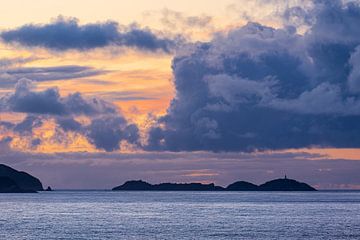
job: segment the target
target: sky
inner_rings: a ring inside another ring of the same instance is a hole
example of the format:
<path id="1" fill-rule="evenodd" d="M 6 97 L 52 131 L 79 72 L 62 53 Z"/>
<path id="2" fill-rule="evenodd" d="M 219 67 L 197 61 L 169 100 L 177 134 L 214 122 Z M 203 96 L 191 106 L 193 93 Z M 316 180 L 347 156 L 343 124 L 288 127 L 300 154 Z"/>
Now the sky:
<path id="1" fill-rule="evenodd" d="M 0 33 L 0 162 L 40 177 L 44 185 L 59 189 L 108 189 L 131 179 L 141 179 L 152 183 L 167 182 L 212 182 L 225 186 L 239 179 L 259 184 L 285 175 L 321 189 L 360 189 L 360 34 L 358 26 L 360 19 L 360 1 L 290 0 L 240 0 L 154 1 L 138 0 L 130 1 L 100 0 L 51 1 L 47 0 L 25 1 L 16 0 L 2 2 Z"/>

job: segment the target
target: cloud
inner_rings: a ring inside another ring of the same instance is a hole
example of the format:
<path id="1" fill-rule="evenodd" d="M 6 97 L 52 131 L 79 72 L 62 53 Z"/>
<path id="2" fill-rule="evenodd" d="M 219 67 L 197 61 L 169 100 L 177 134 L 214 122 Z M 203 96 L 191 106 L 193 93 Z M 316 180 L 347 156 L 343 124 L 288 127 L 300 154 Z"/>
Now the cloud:
<path id="1" fill-rule="evenodd" d="M 360 100 L 358 78 L 358 71 L 360 41 L 357 24 L 360 20 L 360 9 L 359 4 L 352 2 L 333 1 L 327 5 L 325 1 L 316 1 L 313 7 L 291 12 L 296 18 L 289 16 L 288 26 L 276 29 L 253 22 L 229 32 L 216 34 L 210 42 L 191 43 L 178 50 L 172 64 L 176 95 L 172 101 L 166 115 L 158 119 L 157 123 L 149 129 L 148 142 L 144 149 L 155 151 L 245 151 L 313 147 L 359 147 L 360 143 L 357 139 L 360 133 Z M 119 150 L 122 141 L 141 146 L 138 142 L 139 135 L 137 127 L 128 122 L 118 111 L 115 106 L 97 98 L 91 99 L 85 98 L 79 93 L 61 96 L 56 88 L 50 88 L 43 91 L 33 91 L 27 81 L 20 81 L 14 93 L 0 99 L 0 110 L 18 112 L 36 115 L 52 116 L 63 131 L 72 131 L 82 135 L 97 148 L 112 151 Z M 75 20 L 59 20 L 51 24 L 40 26 L 31 25 L 31 29 L 45 29 L 50 26 L 69 25 L 80 31 L 88 31 L 89 25 L 80 26 Z M 140 31 L 120 39 L 138 46 L 137 37 L 143 34 Z M 89 124 L 85 125 L 77 121 L 76 117 L 82 115 L 90 118 Z M 303 34 L 297 34 L 297 27 L 302 24 L 308 24 L 308 30 Z M 31 74 L 41 70 L 22 69 L 16 72 Z M 68 71 L 76 71 L 83 68 L 75 66 Z"/>
<path id="2" fill-rule="evenodd" d="M 62 80 L 65 79 L 81 78 L 85 77 L 94 76 L 106 73 L 106 71 L 98 70 L 93 69 L 95 68 L 84 66 L 68 65 L 66 66 L 44 67 L 30 67 L 26 68 L 26 67 L 10 69 L 7 70 L 6 73 L 13 76 L 17 78 L 28 78 L 37 81 Z"/>
<path id="3" fill-rule="evenodd" d="M 292 7 L 285 9 L 282 15 L 283 15 L 283 19 L 285 23 L 285 24 L 295 26 L 297 27 L 312 25 L 314 20 L 313 17 L 310 13 L 309 9 L 304 9 L 303 7 L 297 6 L 293 6 L 295 7 Z"/>
<path id="4" fill-rule="evenodd" d="M 82 127 L 82 124 L 77 121 L 71 117 L 57 117 L 56 120 L 56 122 L 60 128 L 67 132 L 68 131 L 77 132 L 81 131 Z"/>
<path id="5" fill-rule="evenodd" d="M 86 135 L 90 141 L 92 143 L 98 148 L 109 152 L 120 149 L 119 142 L 125 140 L 130 143 L 137 143 L 139 136 L 138 128 L 134 124 L 128 125 L 125 119 L 120 117 L 115 118 L 106 118 L 94 119 L 89 126 L 86 127 Z"/>
<path id="6" fill-rule="evenodd" d="M 349 62 L 349 64 L 351 68 L 350 73 L 348 76 L 348 86 L 350 91 L 354 93 L 359 93 L 360 91 L 360 47 L 357 47 L 351 56 Z"/>
<path id="7" fill-rule="evenodd" d="M 314 18 L 302 21 L 312 25 L 303 35 L 297 34 L 296 25 L 288 25 L 282 28 L 276 29 L 251 22 L 244 26 L 226 33 L 216 35 L 210 42 L 189 44 L 177 52 L 172 64 L 176 94 L 165 116 L 159 119 L 158 125 L 150 129 L 147 149 L 179 151 L 194 150 L 227 151 L 249 151 L 271 149 L 299 148 L 315 146 L 352 147 L 360 147 L 360 142 L 356 136 L 360 134 L 360 97 L 358 89 L 358 50 L 360 43 L 358 23 L 360 19 L 360 8 L 358 3 L 337 1 L 317 1 L 313 8 L 297 12 L 297 17 L 308 18 L 308 10 Z"/>
<path id="8" fill-rule="evenodd" d="M 43 124 L 43 122 L 41 118 L 37 116 L 31 115 L 29 115 L 25 117 L 26 118 L 19 123 L 18 123 L 13 126 L 13 131 L 17 132 L 21 134 L 27 134 L 31 133 L 34 128 L 39 127 Z"/>
<path id="9" fill-rule="evenodd" d="M 111 91 L 107 92 L 95 92 L 96 96 L 100 97 L 103 99 L 108 99 L 114 101 L 125 101 L 144 100 L 151 100 L 158 99 L 158 97 L 156 96 L 144 96 L 144 93 L 140 91 Z"/>
<path id="10" fill-rule="evenodd" d="M 204 14 L 199 16 L 188 16 L 185 14 L 181 12 L 176 11 L 166 8 L 162 10 L 162 16 L 160 20 L 162 24 L 170 29 L 182 28 L 202 28 L 209 27 L 213 20 L 211 16 L 205 15 Z"/>
<path id="11" fill-rule="evenodd" d="M 16 58 L 0 58 L 0 68 L 6 68 L 11 67 L 15 65 L 19 65 L 30 62 L 37 60 L 37 58 L 33 57 L 21 58 L 23 57 L 18 57 Z"/>
<path id="12" fill-rule="evenodd" d="M 101 75 L 108 73 L 109 71 L 99 69 L 95 69 L 91 67 L 85 66 L 71 65 L 48 67 L 13 67 L 13 65 L 18 64 L 22 64 L 26 61 L 31 61 L 24 59 L 3 59 L 3 67 L 0 71 L 0 87 L 11 87 L 15 85 L 19 80 L 24 78 L 29 79 L 33 81 L 40 82 L 52 81 L 74 79 L 83 78 Z M 1 65 L 1 59 L 0 62 Z"/>
<path id="13" fill-rule="evenodd" d="M 33 86 L 31 81 L 26 79 L 22 79 L 16 84 L 14 93 L 6 95 L 0 99 L 0 110 L 4 111 L 37 114 L 64 115 L 85 115 L 89 116 L 97 114 L 115 113 L 117 112 L 116 107 L 111 104 L 96 98 L 90 99 L 84 99 L 80 93 L 73 93 L 65 97 L 61 97 L 57 88 L 49 88 L 42 91 L 35 92 L 32 88 Z"/>
<path id="14" fill-rule="evenodd" d="M 61 129 L 66 132 L 74 132 L 80 134 L 86 138 L 96 149 L 100 149 L 109 152 L 120 150 L 120 143 L 124 141 L 135 146 L 140 147 L 140 136 L 138 127 L 134 124 L 129 123 L 124 117 L 118 114 L 112 114 L 110 115 L 99 116 L 91 118 L 91 122 L 88 124 L 83 124 L 71 117 L 57 117 L 56 120 L 57 126 Z"/>
<path id="15" fill-rule="evenodd" d="M 43 122 L 54 119 L 57 125 L 58 131 L 73 132 L 83 136 L 98 149 L 109 151 L 119 150 L 121 141 L 125 141 L 131 144 L 139 145 L 139 132 L 137 126 L 128 122 L 119 111 L 117 107 L 113 104 L 97 98 L 85 98 L 79 93 L 74 93 L 61 97 L 57 88 L 49 88 L 42 91 L 34 91 L 32 82 L 26 79 L 22 79 L 16 84 L 14 93 L 12 93 L 0 98 L 0 112 L 17 112 L 27 114 L 24 120 L 17 124 L 12 124 L 8 122 L 0 122 L 1 125 L 18 134 L 30 136 L 34 128 L 41 127 Z M 90 123 L 86 124 L 81 123 L 74 119 L 79 116 L 86 117 Z M 32 141 L 32 146 L 36 146 L 41 143 L 41 139 L 35 138 Z M 55 132 L 55 138 L 65 137 L 60 132 Z"/>
<path id="16" fill-rule="evenodd" d="M 156 34 L 147 28 L 140 28 L 136 25 L 122 26 L 115 22 L 110 21 L 102 23 L 79 25 L 78 20 L 74 18 L 67 18 L 59 17 L 51 23 L 40 25 L 30 24 L 22 26 L 16 29 L 6 30 L 0 33 L 1 39 L 6 43 L 15 43 L 27 47 L 41 47 L 57 51 L 76 50 L 83 51 L 110 46 L 114 46 L 127 47 L 145 51 L 162 51 L 167 53 L 171 51 L 175 44 L 174 40 Z"/>
<path id="17" fill-rule="evenodd" d="M 14 123 L 5 121 L 0 121 L 0 127 L 3 127 L 6 131 L 11 130 L 22 135 L 23 136 L 27 135 L 31 135 L 32 132 L 34 128 L 41 127 L 43 123 L 43 119 L 41 117 L 34 115 L 27 115 L 23 120 L 18 123 Z"/>
<path id="18" fill-rule="evenodd" d="M 189 41 L 198 41 L 201 39 L 208 39 L 214 32 L 216 27 L 214 23 L 214 17 L 206 14 L 189 15 L 188 13 L 179 11 L 175 11 L 166 7 L 162 9 L 146 11 L 143 14 L 143 21 L 150 22 L 155 26 L 160 27 L 164 33 L 165 32 L 167 36 L 177 36 L 171 39 L 176 39 L 176 42 L 179 43 L 180 48 L 184 42 Z"/>
<path id="19" fill-rule="evenodd" d="M 338 85 L 326 83 L 322 83 L 311 90 L 303 92 L 298 98 L 289 100 L 277 99 L 272 100 L 268 105 L 272 106 L 274 108 L 287 111 L 296 113 L 313 114 L 356 115 L 356 116 L 360 115 L 360 101 L 353 97 L 348 97 L 343 101 L 343 95 L 341 89 Z"/>

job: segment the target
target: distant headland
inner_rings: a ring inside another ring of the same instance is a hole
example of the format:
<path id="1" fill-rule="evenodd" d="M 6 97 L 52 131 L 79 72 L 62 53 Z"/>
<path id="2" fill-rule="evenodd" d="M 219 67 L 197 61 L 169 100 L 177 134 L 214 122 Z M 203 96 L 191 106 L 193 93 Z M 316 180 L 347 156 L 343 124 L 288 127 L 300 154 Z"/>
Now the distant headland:
<path id="1" fill-rule="evenodd" d="M 272 180 L 260 185 L 256 185 L 252 183 L 243 181 L 234 182 L 226 187 L 217 186 L 213 183 L 209 184 L 195 183 L 169 183 L 151 184 L 141 180 L 133 180 L 125 182 L 124 184 L 113 188 L 112 191 L 318 191 L 310 185 L 292 179 L 288 179 L 285 175 L 285 178 Z"/>
<path id="2" fill-rule="evenodd" d="M 43 191 L 43 187 L 42 184 L 39 179 L 25 172 L 21 172 L 3 164 L 0 164 L 0 193 L 34 193 L 38 191 Z"/>

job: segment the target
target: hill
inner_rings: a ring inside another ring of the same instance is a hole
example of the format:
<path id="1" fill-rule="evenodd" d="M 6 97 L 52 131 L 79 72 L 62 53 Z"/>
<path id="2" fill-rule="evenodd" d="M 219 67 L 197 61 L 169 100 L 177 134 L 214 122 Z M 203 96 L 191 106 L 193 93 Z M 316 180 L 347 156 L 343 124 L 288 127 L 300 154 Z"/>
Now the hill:
<path id="1" fill-rule="evenodd" d="M 258 186 L 252 183 L 243 181 L 238 181 L 233 183 L 229 185 L 225 188 L 216 185 L 212 183 L 208 184 L 196 183 L 169 183 L 151 184 L 147 182 L 140 180 L 134 180 L 125 182 L 124 184 L 113 188 L 112 191 L 316 191 L 316 189 L 305 183 L 300 182 L 290 179 L 286 178 L 272 180 Z"/>
<path id="2" fill-rule="evenodd" d="M 43 191 L 43 187 L 42 184 L 39 179 L 25 172 L 19 171 L 16 170 L 10 167 L 3 164 L 0 164 L 0 176 L 3 179 L 5 185 L 4 186 L 7 184 L 9 184 L 8 180 L 4 180 L 7 178 L 13 181 L 16 185 L 22 192 L 26 192 Z"/>
<path id="3" fill-rule="evenodd" d="M 259 190 L 262 191 L 316 191 L 316 189 L 305 183 L 299 182 L 295 180 L 291 179 L 283 178 L 285 179 L 276 179 L 265 183 L 259 186 Z"/>

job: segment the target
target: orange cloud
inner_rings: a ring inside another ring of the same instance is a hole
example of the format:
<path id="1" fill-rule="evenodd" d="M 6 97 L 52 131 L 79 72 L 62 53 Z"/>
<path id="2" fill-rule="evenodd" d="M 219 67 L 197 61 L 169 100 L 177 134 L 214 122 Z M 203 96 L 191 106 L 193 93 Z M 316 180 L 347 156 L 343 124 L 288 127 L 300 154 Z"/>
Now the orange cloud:
<path id="1" fill-rule="evenodd" d="M 309 149 L 306 148 L 302 149 L 290 149 L 279 152 L 300 153 L 319 154 L 323 156 L 324 157 L 315 157 L 315 160 L 328 159 L 335 159 L 356 160 L 360 160 L 360 149 L 354 148 L 315 148 Z"/>

